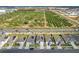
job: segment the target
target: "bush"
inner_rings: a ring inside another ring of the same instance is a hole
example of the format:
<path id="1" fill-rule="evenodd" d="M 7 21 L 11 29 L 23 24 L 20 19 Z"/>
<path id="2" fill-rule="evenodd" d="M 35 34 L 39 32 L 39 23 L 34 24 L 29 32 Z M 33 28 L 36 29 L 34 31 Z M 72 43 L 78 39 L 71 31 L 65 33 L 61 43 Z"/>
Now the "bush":
<path id="1" fill-rule="evenodd" d="M 7 43 L 3 45 L 5 46 L 3 47 L 8 47 L 10 45 Z"/>
<path id="2" fill-rule="evenodd" d="M 20 44 L 18 43 L 14 43 L 13 46 L 20 46 Z"/>

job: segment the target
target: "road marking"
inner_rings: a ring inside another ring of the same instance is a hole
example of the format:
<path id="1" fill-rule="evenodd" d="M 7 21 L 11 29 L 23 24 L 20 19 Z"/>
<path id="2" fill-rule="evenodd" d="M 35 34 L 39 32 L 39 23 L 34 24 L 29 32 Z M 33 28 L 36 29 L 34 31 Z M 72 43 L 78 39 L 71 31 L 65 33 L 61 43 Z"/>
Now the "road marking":
<path id="1" fill-rule="evenodd" d="M 78 49 L 78 47 L 73 43 L 75 42 L 71 41 L 71 45 L 72 45 L 74 49 Z"/>
<path id="2" fill-rule="evenodd" d="M 46 43 L 46 47 L 47 49 L 51 49 L 50 44 L 49 46 L 47 41 Z"/>
<path id="3" fill-rule="evenodd" d="M 25 42 L 19 42 L 20 46 L 17 48 L 22 49 L 24 44 L 23 43 Z"/>
<path id="4" fill-rule="evenodd" d="M 1 45 L 0 48 L 1 48 L 7 43 L 10 38 L 9 36 Z"/>
<path id="5" fill-rule="evenodd" d="M 29 46 L 30 42 L 27 42 L 26 45 L 25 49 L 29 49 Z"/>
<path id="6" fill-rule="evenodd" d="M 13 45 L 16 41 L 18 37 L 16 37 L 13 41 L 11 45 L 9 46 L 13 46 Z"/>
<path id="7" fill-rule="evenodd" d="M 44 49 L 44 42 L 40 42 L 40 49 Z"/>
<path id="8" fill-rule="evenodd" d="M 59 44 L 57 47 L 58 49 L 62 49 L 62 48 Z"/>

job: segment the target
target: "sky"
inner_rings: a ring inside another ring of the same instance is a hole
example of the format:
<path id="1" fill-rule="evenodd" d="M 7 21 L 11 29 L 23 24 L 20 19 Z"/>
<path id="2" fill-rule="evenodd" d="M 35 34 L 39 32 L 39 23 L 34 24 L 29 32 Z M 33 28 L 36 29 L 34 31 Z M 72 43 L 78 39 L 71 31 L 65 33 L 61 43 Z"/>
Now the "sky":
<path id="1" fill-rule="evenodd" d="M 46 8 L 51 6 L 0 6 L 0 8 L 30 8 L 28 7 L 34 8 L 32 7 L 37 8 L 41 7 Z M 66 8 L 79 8 L 79 6 L 52 6 L 50 7 L 55 7 Z"/>
<path id="2" fill-rule="evenodd" d="M 0 0 L 0 6 L 79 6 L 79 0 Z"/>

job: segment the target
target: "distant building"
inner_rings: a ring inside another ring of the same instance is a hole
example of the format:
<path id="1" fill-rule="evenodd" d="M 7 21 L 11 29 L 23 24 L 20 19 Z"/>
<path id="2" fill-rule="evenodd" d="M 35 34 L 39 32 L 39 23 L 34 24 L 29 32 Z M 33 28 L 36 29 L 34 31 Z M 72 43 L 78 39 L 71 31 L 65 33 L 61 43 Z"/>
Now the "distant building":
<path id="1" fill-rule="evenodd" d="M 17 9 L 0 9 L 0 13 L 4 13 L 11 12 L 15 11 Z"/>
<path id="2" fill-rule="evenodd" d="M 64 14 L 69 16 L 70 17 L 75 18 L 79 16 L 79 12 L 77 11 L 73 11 L 75 12 L 72 11 L 70 12 L 64 12 Z"/>
<path id="3" fill-rule="evenodd" d="M 69 15 L 79 15 L 79 12 L 74 12 L 70 11 L 72 12 L 64 12 L 64 14 Z"/>
<path id="4" fill-rule="evenodd" d="M 0 10 L 0 13 L 5 13 L 7 11 L 5 10 Z"/>

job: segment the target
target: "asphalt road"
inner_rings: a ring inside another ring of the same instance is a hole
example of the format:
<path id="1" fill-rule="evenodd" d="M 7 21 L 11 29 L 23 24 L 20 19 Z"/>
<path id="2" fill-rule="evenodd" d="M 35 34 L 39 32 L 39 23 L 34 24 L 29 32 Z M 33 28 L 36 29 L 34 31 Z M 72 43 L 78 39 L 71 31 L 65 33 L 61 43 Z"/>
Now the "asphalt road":
<path id="1" fill-rule="evenodd" d="M 25 29 L 17 28 L 19 29 L 2 29 L 0 30 L 0 34 L 4 33 L 15 32 L 20 32 L 24 33 L 31 32 L 29 33 L 34 33 L 38 32 L 36 33 L 40 32 L 38 33 L 46 32 L 44 33 L 49 32 L 53 33 L 51 32 L 55 33 L 59 32 L 60 33 L 67 33 L 65 32 L 72 33 L 79 33 L 79 28 L 55 28 L 51 29 L 53 28 L 49 28 L 43 29 L 45 28 L 41 29 L 42 28 L 35 29 L 37 28 L 33 29 L 35 28 L 31 29 L 33 28 Z"/>
<path id="2" fill-rule="evenodd" d="M 50 49 L 46 50 L 48 49 L 44 50 L 46 49 L 37 50 L 33 50 L 21 49 L 2 49 L 1 51 L 0 49 L 0 53 L 79 53 L 79 49 L 67 49 L 63 50 L 61 49 L 49 50 Z"/>

